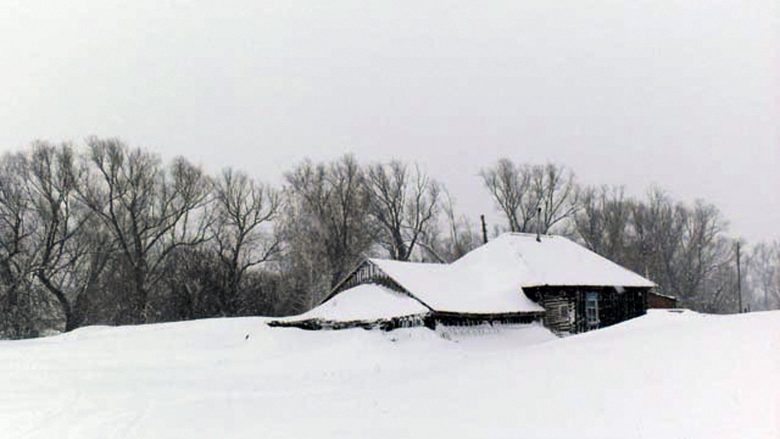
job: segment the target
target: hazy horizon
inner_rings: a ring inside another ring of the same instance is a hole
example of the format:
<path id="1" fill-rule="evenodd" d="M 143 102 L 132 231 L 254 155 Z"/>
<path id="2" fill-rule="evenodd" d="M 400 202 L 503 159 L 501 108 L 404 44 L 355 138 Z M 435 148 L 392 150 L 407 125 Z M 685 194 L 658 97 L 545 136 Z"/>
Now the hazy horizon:
<path id="1" fill-rule="evenodd" d="M 245 4 L 240 2 L 142 1 L 127 5 L 117 1 L 79 0 L 67 4 L 14 2 L 0 14 L 0 52 L 6 55 L 8 69 L 1 70 L 0 152 L 23 148 L 35 139 L 80 142 L 85 135 L 116 136 L 169 158 L 180 154 L 212 171 L 231 165 L 269 183 L 280 185 L 282 174 L 306 157 L 326 161 L 351 152 L 363 163 L 394 158 L 419 163 L 457 198 L 458 210 L 475 221 L 486 212 L 493 223 L 501 221 L 476 173 L 503 156 L 519 162 L 557 162 L 574 169 L 581 184 L 624 184 L 628 194 L 640 196 L 655 184 L 684 202 L 701 198 L 718 206 L 731 224 L 730 234 L 753 241 L 780 238 L 780 172 L 780 5 L 772 1 L 598 4 L 532 2 L 404 4 L 355 1 Z"/>

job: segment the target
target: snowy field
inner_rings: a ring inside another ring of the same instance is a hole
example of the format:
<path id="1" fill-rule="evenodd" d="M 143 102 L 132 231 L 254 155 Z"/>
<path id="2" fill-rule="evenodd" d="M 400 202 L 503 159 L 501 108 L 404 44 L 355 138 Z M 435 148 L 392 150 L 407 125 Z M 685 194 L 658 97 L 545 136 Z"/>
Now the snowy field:
<path id="1" fill-rule="evenodd" d="M 541 327 L 437 333 L 420 328 L 383 333 L 358 329 L 329 332 L 307 332 L 296 329 L 266 327 L 262 318 L 220 319 L 119 328 L 89 327 L 61 336 L 28 341 L 0 342 L 0 438 L 410 438 L 780 438 L 780 312 L 755 313 L 741 316 L 714 316 L 656 311 L 647 316 L 611 328 L 558 340 Z"/>

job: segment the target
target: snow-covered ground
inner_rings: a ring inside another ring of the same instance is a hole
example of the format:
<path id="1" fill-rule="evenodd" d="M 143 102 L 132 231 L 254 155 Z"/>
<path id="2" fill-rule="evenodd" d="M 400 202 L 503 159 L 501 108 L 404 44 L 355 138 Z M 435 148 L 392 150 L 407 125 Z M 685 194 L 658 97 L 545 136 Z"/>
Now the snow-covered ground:
<path id="1" fill-rule="evenodd" d="M 489 438 L 780 438 L 780 312 L 719 316 L 658 311 L 615 327 L 558 340 L 539 326 L 495 330 L 486 328 L 438 333 L 419 328 L 382 333 L 359 329 L 327 332 L 308 332 L 296 329 L 266 327 L 262 318 L 220 319 L 119 328 L 89 327 L 61 336 L 28 341 L 0 342 L 0 438 L 395 438 L 418 437 Z"/>

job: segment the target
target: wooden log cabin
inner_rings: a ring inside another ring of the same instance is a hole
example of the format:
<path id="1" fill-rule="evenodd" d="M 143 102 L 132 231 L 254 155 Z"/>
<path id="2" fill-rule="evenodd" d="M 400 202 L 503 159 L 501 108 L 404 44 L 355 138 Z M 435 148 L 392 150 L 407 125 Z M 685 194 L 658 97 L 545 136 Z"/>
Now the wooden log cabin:
<path id="1" fill-rule="evenodd" d="M 558 334 L 579 333 L 611 325 L 645 314 L 648 304 L 648 294 L 656 284 L 561 236 L 506 233 L 449 264 L 403 262 L 378 259 L 366 259 L 338 283 L 318 307 L 308 313 L 271 322 L 271 326 L 286 326 L 307 329 L 339 329 L 353 327 L 391 329 L 410 326 L 437 326 L 529 323 L 538 321 Z"/>

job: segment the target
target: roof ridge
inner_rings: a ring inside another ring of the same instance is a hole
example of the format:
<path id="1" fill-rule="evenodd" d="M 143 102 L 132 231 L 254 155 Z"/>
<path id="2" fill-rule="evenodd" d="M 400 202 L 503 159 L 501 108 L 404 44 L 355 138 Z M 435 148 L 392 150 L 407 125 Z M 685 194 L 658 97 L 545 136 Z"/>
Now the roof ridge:
<path id="1" fill-rule="evenodd" d="M 514 236 L 536 237 L 536 233 L 528 232 L 503 232 L 497 237 L 507 236 L 505 235 Z M 539 236 L 550 238 L 565 238 L 565 236 L 556 234 L 543 233 Z"/>

